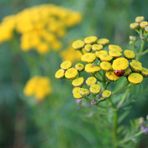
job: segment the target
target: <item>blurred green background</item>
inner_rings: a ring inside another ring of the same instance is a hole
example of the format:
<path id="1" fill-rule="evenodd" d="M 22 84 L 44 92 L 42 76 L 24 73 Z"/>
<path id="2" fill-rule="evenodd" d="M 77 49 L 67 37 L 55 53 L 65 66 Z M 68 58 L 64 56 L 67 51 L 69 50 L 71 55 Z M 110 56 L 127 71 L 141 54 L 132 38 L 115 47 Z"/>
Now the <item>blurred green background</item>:
<path id="1" fill-rule="evenodd" d="M 32 147 L 37 148 L 96 148 L 100 147 L 108 148 L 109 144 L 107 139 L 109 139 L 109 129 L 103 125 L 102 121 L 105 117 L 101 117 L 102 124 L 98 124 L 100 115 L 96 112 L 96 108 L 92 109 L 86 108 L 82 109 L 77 106 L 72 98 L 70 85 L 65 82 L 57 82 L 54 78 L 54 73 L 58 67 L 60 60 L 54 52 L 44 57 L 47 60 L 42 60 L 35 65 L 38 66 L 42 63 L 47 66 L 46 69 L 52 81 L 54 93 L 43 102 L 39 104 L 34 104 L 36 103 L 26 101 L 22 93 L 22 90 L 25 83 L 30 77 L 30 73 L 26 59 L 30 60 L 37 61 L 38 57 L 28 53 L 24 53 L 16 48 L 15 50 L 16 45 L 9 43 L 0 44 L 0 148 L 28 148 Z M 25 8 L 46 3 L 54 4 L 80 12 L 83 16 L 82 22 L 74 28 L 70 30 L 67 36 L 65 37 L 66 43 L 70 42 L 74 39 L 83 37 L 89 35 L 96 35 L 100 37 L 107 37 L 114 43 L 122 45 L 126 48 L 128 38 L 131 33 L 129 29 L 129 24 L 133 21 L 136 16 L 143 15 L 147 20 L 148 16 L 148 12 L 147 8 L 148 4 L 148 0 L 78 0 L 4 0 L 0 0 L 0 20 L 5 16 L 13 14 Z M 144 116 L 145 117 L 148 113 L 148 92 L 147 81 L 145 81 L 143 85 L 132 97 L 136 96 L 137 101 L 133 103 L 134 105 L 128 118 L 127 121 L 133 118 Z M 148 147 L 146 140 L 147 136 L 143 136 L 138 147 L 140 148 L 144 148 Z M 146 62 L 148 55 L 142 58 L 145 67 L 148 67 L 148 63 Z M 89 114 L 85 113 L 89 110 Z"/>

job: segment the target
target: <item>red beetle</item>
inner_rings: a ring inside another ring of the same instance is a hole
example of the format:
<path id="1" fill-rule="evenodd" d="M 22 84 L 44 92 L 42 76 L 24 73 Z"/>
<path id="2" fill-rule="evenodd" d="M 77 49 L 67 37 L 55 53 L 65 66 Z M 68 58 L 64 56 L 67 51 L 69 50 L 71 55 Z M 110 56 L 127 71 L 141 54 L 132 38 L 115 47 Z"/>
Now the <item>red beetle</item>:
<path id="1" fill-rule="evenodd" d="M 114 73 L 116 76 L 120 77 L 124 75 L 125 71 L 123 70 L 115 70 Z"/>

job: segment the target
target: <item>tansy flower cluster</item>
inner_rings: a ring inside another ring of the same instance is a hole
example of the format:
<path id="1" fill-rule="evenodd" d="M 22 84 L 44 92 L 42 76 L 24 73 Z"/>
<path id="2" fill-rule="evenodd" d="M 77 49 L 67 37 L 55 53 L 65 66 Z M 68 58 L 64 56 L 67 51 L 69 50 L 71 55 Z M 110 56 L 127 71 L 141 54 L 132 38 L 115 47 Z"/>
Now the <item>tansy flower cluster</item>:
<path id="1" fill-rule="evenodd" d="M 138 16 L 135 18 L 135 22 L 134 22 L 130 24 L 130 28 L 135 30 L 136 28 L 137 30 L 141 29 L 146 32 L 148 32 L 148 20 L 147 22 L 143 16 Z"/>
<path id="2" fill-rule="evenodd" d="M 39 101 L 43 100 L 43 99 L 51 93 L 51 86 L 49 78 L 44 76 L 35 76 L 31 78 L 26 84 L 24 88 L 24 95 L 29 96 L 35 97 L 35 99 L 37 99 Z"/>
<path id="3" fill-rule="evenodd" d="M 46 53 L 50 50 L 56 50 L 60 48 L 61 48 L 62 44 L 60 40 L 65 35 L 68 28 L 72 27 L 77 24 L 81 21 L 81 16 L 79 13 L 60 7 L 54 5 L 50 5 L 46 4 L 47 5 L 43 5 L 32 7 L 33 8 L 28 8 L 14 15 L 8 16 L 3 19 L 0 24 L 0 43 L 7 41 L 13 38 L 16 31 L 20 37 L 20 45 L 22 50 L 25 51 L 36 50 L 37 52 L 42 54 Z"/>
<path id="4" fill-rule="evenodd" d="M 107 85 L 112 81 L 116 81 L 122 77 L 126 77 L 129 82 L 129 83 L 136 84 L 143 82 L 143 78 L 148 76 L 148 69 L 143 67 L 141 62 L 135 59 L 137 57 L 136 56 L 135 52 L 129 49 L 123 50 L 120 46 L 113 44 L 109 44 L 109 40 L 106 38 L 99 38 L 95 36 L 89 36 L 85 38 L 83 39 L 85 40 L 77 40 L 72 43 L 72 47 L 81 53 L 81 57 L 80 62 L 78 62 L 74 64 L 73 65 L 71 61 L 63 61 L 60 66 L 60 69 L 55 73 L 55 77 L 58 79 L 64 78 L 68 79 L 72 81 L 73 90 L 72 91 L 74 98 L 79 99 L 86 98 L 84 99 L 91 100 L 92 102 L 91 98 L 97 98 L 98 102 L 103 100 L 111 96 L 111 91 L 107 89 Z"/>

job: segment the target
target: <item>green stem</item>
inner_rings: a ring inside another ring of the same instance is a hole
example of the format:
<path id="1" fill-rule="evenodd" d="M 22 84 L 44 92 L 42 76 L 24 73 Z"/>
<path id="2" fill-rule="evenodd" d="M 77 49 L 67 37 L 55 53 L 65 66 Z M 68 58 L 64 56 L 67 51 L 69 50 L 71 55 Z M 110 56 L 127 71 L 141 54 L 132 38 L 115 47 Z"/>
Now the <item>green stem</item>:
<path id="1" fill-rule="evenodd" d="M 118 148 L 118 132 L 117 134 L 118 126 L 118 111 L 116 107 L 113 103 L 111 99 L 110 100 L 111 106 L 113 110 L 113 122 L 112 135 L 114 148 Z"/>
<path id="2" fill-rule="evenodd" d="M 114 144 L 114 148 L 117 148 L 118 146 L 118 137 L 117 133 L 118 125 L 118 114 L 116 109 L 114 109 L 113 123 L 114 124 L 113 131 L 113 138 Z"/>

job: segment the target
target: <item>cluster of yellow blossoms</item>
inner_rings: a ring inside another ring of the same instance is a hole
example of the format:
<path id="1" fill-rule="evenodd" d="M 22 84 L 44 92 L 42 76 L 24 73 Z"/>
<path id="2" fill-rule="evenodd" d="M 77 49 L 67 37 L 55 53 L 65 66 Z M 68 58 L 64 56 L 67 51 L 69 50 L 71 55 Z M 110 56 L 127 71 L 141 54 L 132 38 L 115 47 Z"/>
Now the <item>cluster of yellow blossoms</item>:
<path id="1" fill-rule="evenodd" d="M 147 22 L 143 16 L 139 16 L 135 18 L 135 22 L 131 23 L 130 26 L 131 29 L 141 29 L 147 32 L 148 32 L 148 20 Z"/>
<path id="2" fill-rule="evenodd" d="M 83 39 L 85 40 L 77 40 L 72 43 L 72 47 L 76 50 L 77 50 L 81 53 L 81 57 L 80 62 L 78 62 L 74 64 L 73 65 L 71 61 L 65 61 L 61 63 L 60 68 L 55 74 L 55 77 L 58 79 L 64 78 L 72 80 L 73 90 L 73 94 L 74 98 L 78 99 L 85 98 L 89 99 L 89 97 L 92 98 L 92 96 L 100 99 L 101 101 L 102 99 L 110 97 L 111 93 L 111 91 L 106 89 L 108 83 L 112 82 L 110 81 L 115 81 L 119 79 L 124 76 L 127 77 L 128 82 L 133 84 L 137 84 L 142 82 L 144 77 L 148 76 L 148 69 L 143 67 L 141 63 L 137 60 L 136 59 L 136 54 L 131 50 L 127 49 L 123 51 L 123 50 L 120 46 L 113 44 L 109 44 L 109 40 L 105 38 L 99 38 L 95 36 L 90 36 L 85 38 Z"/>
<path id="3" fill-rule="evenodd" d="M 43 100 L 43 99 L 51 93 L 51 86 L 49 78 L 44 76 L 35 76 L 29 80 L 26 84 L 24 90 L 24 94 L 27 96 L 32 96 L 39 101 Z"/>
<path id="4" fill-rule="evenodd" d="M 79 13 L 63 8 L 54 5 L 50 5 L 46 4 L 47 5 L 41 5 L 26 9 L 14 15 L 11 15 L 6 17 L 1 21 L 0 26 L 0 43 L 12 39 L 16 31 L 21 37 L 20 42 L 22 51 L 28 51 L 33 49 L 42 54 L 47 53 L 50 49 L 56 50 L 60 48 L 61 48 L 61 43 L 60 39 L 66 34 L 67 29 L 77 24 L 81 21 L 81 16 Z"/>

